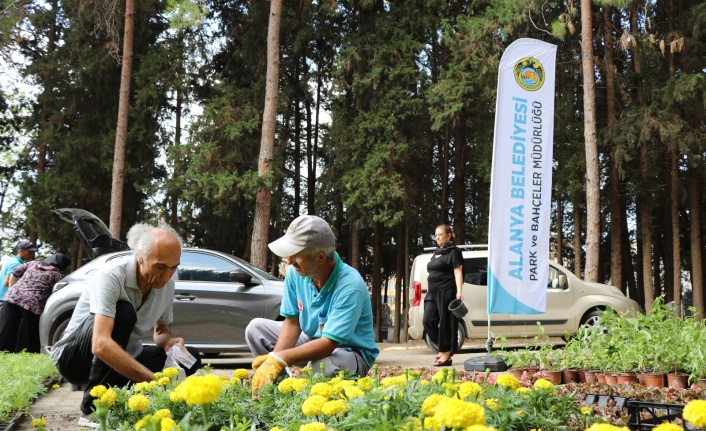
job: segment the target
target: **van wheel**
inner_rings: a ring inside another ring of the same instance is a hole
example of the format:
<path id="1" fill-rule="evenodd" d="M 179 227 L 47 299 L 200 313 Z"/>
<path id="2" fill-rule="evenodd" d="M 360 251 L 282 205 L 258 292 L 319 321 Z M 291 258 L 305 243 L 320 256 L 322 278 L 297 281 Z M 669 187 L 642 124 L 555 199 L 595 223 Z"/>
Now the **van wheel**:
<path id="1" fill-rule="evenodd" d="M 589 327 L 594 327 L 598 325 L 600 321 L 601 310 L 594 310 L 584 315 L 584 316 L 582 320 L 582 326 Z"/>
<path id="2" fill-rule="evenodd" d="M 465 341 L 466 335 L 465 330 L 461 324 L 459 324 L 457 333 L 458 349 L 459 350 L 461 349 Z M 438 353 L 438 346 L 430 339 L 429 335 L 425 333 L 424 336 L 425 341 L 428 347 L 432 349 L 436 353 Z"/>

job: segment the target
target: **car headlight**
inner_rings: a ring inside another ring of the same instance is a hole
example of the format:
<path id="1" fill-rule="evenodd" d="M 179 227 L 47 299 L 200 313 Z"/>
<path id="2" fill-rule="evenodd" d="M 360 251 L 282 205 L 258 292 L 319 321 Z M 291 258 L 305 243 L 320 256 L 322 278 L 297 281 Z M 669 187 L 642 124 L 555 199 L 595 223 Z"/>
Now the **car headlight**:
<path id="1" fill-rule="evenodd" d="M 54 286 L 52 290 L 52 293 L 54 293 L 60 290 L 64 287 L 69 284 L 67 281 L 58 281 Z"/>

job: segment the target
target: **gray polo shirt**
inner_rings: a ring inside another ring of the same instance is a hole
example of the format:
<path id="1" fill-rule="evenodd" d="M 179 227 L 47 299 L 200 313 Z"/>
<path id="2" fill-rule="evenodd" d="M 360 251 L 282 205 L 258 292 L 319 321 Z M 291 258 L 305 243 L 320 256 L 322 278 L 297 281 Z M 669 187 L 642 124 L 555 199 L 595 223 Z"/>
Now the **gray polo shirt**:
<path id="1" fill-rule="evenodd" d="M 60 341 L 55 344 L 51 353 L 51 357 L 54 363 L 58 363 L 63 347 L 76 337 L 81 326 L 89 315 L 96 314 L 114 318 L 117 301 L 128 301 L 133 305 L 137 313 L 137 322 L 131 334 L 126 350 L 133 358 L 138 356 L 142 350 L 142 344 L 141 339 L 153 335 L 155 323 L 170 324 L 173 319 L 173 302 L 175 286 L 174 277 L 161 289 L 152 289 L 143 303 L 136 279 L 137 263 L 134 254 L 115 259 L 108 262 L 98 271 L 80 297 L 71 319 Z"/>

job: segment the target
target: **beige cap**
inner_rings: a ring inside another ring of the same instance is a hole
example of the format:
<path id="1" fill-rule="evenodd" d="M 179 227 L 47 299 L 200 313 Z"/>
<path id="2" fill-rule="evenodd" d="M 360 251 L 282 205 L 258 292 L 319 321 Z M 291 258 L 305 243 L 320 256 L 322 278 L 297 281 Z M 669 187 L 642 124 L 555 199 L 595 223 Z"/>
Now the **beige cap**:
<path id="1" fill-rule="evenodd" d="M 329 225 L 326 221 L 319 217 L 311 215 L 302 215 L 297 218 L 291 223 L 284 236 L 270 243 L 268 246 L 273 253 L 281 257 L 287 257 L 295 255 L 307 247 L 314 247 L 319 248 L 335 246 L 336 239 Z"/>

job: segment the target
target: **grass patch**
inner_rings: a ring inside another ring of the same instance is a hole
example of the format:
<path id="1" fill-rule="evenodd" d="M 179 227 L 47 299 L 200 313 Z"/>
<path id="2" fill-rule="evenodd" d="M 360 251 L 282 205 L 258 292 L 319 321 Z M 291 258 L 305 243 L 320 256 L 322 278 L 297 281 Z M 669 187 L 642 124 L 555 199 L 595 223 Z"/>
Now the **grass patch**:
<path id="1" fill-rule="evenodd" d="M 59 375 L 53 363 L 48 355 L 27 353 L 12 353 L 0 352 L 0 422 L 9 422 L 17 412 L 25 412 L 37 397 L 47 392 L 46 381 L 51 378 Z"/>

